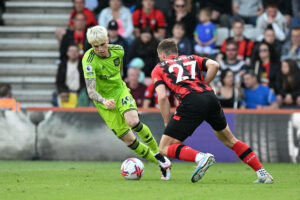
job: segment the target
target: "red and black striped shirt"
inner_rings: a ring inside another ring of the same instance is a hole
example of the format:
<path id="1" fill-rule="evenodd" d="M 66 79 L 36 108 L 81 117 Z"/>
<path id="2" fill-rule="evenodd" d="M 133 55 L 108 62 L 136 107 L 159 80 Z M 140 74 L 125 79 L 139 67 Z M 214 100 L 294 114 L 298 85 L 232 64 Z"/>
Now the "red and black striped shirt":
<path id="1" fill-rule="evenodd" d="M 170 90 L 174 92 L 180 103 L 184 97 L 192 92 L 199 92 L 199 93 L 213 90 L 204 82 L 204 78 L 202 72 L 203 71 L 207 71 L 206 64 L 207 59 L 194 55 L 187 56 L 184 55 L 180 56 L 170 56 L 165 60 L 156 65 L 152 72 L 152 79 L 156 87 L 161 84 L 165 84 Z"/>

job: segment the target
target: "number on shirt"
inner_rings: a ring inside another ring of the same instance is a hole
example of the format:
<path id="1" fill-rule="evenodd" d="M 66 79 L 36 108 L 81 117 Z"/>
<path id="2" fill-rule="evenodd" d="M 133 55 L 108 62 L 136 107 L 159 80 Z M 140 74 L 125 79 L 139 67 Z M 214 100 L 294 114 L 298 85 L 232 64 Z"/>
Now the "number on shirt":
<path id="1" fill-rule="evenodd" d="M 189 79 L 195 79 L 196 75 L 195 71 L 196 67 L 196 61 L 191 61 L 183 63 L 183 66 L 187 66 L 191 65 L 191 77 L 188 76 L 184 76 L 183 73 L 183 67 L 181 65 L 177 64 L 173 64 L 169 67 L 169 71 L 170 73 L 174 72 L 174 68 L 178 68 L 178 73 L 176 83 L 178 83 L 184 80 Z"/>

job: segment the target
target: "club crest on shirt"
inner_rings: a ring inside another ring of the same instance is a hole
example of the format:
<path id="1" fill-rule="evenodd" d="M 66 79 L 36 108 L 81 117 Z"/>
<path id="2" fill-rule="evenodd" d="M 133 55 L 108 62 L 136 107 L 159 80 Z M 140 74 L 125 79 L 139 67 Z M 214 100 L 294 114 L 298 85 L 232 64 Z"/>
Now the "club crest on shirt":
<path id="1" fill-rule="evenodd" d="M 117 58 L 113 60 L 115 66 L 119 66 L 120 64 L 120 58 Z"/>

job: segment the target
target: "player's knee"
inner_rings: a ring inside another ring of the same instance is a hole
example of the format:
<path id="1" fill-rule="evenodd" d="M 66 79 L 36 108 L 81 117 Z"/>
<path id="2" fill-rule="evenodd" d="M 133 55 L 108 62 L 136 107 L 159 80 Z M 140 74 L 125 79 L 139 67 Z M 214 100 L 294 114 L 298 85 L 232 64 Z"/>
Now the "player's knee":
<path id="1" fill-rule="evenodd" d="M 132 128 L 136 127 L 139 123 L 139 119 L 138 118 L 134 118 L 129 120 L 128 119 L 127 124 Z"/>

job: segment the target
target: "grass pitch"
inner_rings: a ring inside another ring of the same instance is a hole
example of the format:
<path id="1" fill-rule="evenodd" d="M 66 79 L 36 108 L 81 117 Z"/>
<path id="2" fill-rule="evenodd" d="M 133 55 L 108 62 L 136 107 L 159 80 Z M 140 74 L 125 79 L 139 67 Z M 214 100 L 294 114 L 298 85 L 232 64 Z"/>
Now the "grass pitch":
<path id="1" fill-rule="evenodd" d="M 202 180 L 196 183 L 191 183 L 190 176 L 195 168 L 193 163 L 174 163 L 172 170 L 172 180 L 168 181 L 161 181 L 159 168 L 149 163 L 145 163 L 145 173 L 141 180 L 137 181 L 129 181 L 124 179 L 120 173 L 121 162 L 53 162 L 39 161 L 35 162 L 27 161 L 0 161 L 0 200 L 78 200 L 149 200 L 164 200 L 168 199 L 175 200 L 213 199 L 232 200 L 300 200 L 300 164 L 264 164 L 265 168 L 273 175 L 276 183 L 269 185 L 251 183 L 257 178 L 255 174 L 247 165 L 240 163 L 229 164 L 219 163 L 212 166 L 207 172 Z"/>

